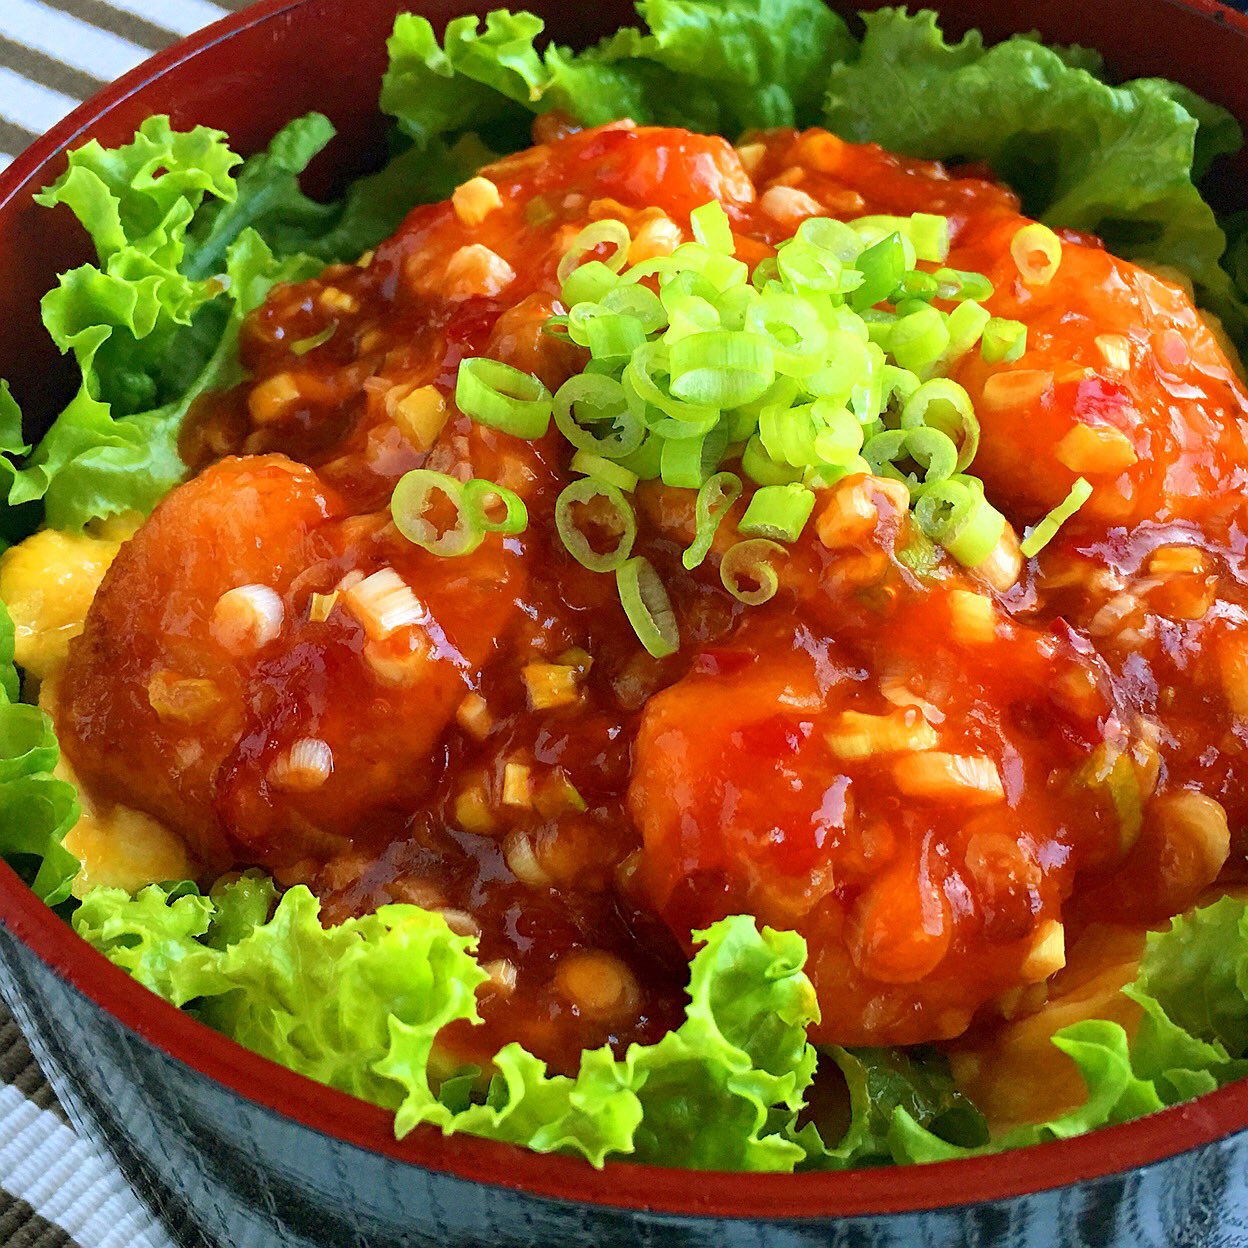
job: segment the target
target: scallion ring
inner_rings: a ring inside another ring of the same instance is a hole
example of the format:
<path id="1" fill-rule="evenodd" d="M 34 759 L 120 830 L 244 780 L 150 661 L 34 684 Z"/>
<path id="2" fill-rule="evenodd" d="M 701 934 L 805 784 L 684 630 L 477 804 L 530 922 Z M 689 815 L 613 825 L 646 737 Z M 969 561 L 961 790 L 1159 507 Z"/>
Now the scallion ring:
<path id="1" fill-rule="evenodd" d="M 1050 228 L 1038 222 L 1032 222 L 1019 229 L 1013 237 L 1010 248 L 1012 257 L 1025 284 L 1039 287 L 1048 285 L 1056 274 L 1062 259 L 1062 242 Z"/>
<path id="2" fill-rule="evenodd" d="M 609 217 L 592 223 L 580 231 L 559 263 L 556 276 L 561 283 L 566 282 L 580 265 L 583 257 L 602 246 L 609 246 L 613 249 L 608 256 L 600 261 L 610 271 L 617 274 L 624 267 L 632 240 L 627 226 L 621 221 Z"/>
<path id="3" fill-rule="evenodd" d="M 570 308 L 579 303 L 595 303 L 602 300 L 619 285 L 621 279 L 618 273 L 600 260 L 589 260 L 574 268 L 563 281 L 561 294 L 564 304 Z"/>
<path id="4" fill-rule="evenodd" d="M 789 377 L 807 377 L 818 370 L 828 348 L 829 334 L 814 306 L 798 296 L 776 290 L 760 294 L 745 314 L 745 329 L 764 337 L 771 344 L 776 372 Z"/>
<path id="5" fill-rule="evenodd" d="M 699 489 L 695 505 L 695 538 L 682 555 L 683 565 L 688 571 L 698 567 L 705 559 L 710 550 L 719 526 L 743 491 L 743 484 L 736 474 L 729 472 L 721 472 L 713 475 L 704 482 Z"/>
<path id="6" fill-rule="evenodd" d="M 663 416 L 703 428 L 710 427 L 719 419 L 715 407 L 702 403 L 687 402 L 671 393 L 671 368 L 669 348 L 663 341 L 648 342 L 635 350 L 620 379 L 625 389 L 633 396 L 634 408 L 639 404 L 643 412 L 647 406 L 656 408 Z"/>
<path id="7" fill-rule="evenodd" d="M 512 490 L 487 480 L 473 479 L 464 484 L 463 491 L 466 504 L 472 510 L 475 521 L 485 532 L 513 535 L 523 532 L 527 528 L 528 518 L 527 508 L 523 500 Z M 496 518 L 495 513 L 500 506 L 504 514 Z"/>
<path id="8" fill-rule="evenodd" d="M 802 470 L 784 463 L 778 463 L 769 455 L 758 434 L 754 434 L 748 441 L 742 454 L 741 463 L 742 470 L 751 480 L 760 485 L 784 484 L 799 481 L 802 475 Z"/>
<path id="9" fill-rule="evenodd" d="M 591 477 L 574 481 L 564 488 L 556 500 L 555 511 L 555 524 L 563 545 L 578 563 L 594 572 L 611 572 L 621 567 L 630 556 L 637 530 L 635 514 L 621 490 L 608 482 Z M 606 514 L 602 519 L 595 515 L 591 520 L 595 527 L 612 528 L 617 535 L 616 546 L 605 552 L 599 552 L 581 527 L 576 512 L 577 506 L 584 506 Z"/>
<path id="10" fill-rule="evenodd" d="M 901 315 L 892 326 L 885 346 L 898 365 L 922 376 L 934 368 L 951 344 L 946 315 L 927 304 Z"/>
<path id="11" fill-rule="evenodd" d="M 648 287 L 637 284 L 621 284 L 612 289 L 601 298 L 600 303 L 606 311 L 633 317 L 640 323 L 644 333 L 648 335 L 661 329 L 667 324 L 667 313 L 659 296 Z"/>
<path id="12" fill-rule="evenodd" d="M 901 234 L 893 232 L 869 247 L 859 255 L 856 264 L 863 277 L 863 283 L 850 294 L 850 306 L 857 311 L 863 311 L 888 298 L 897 287 L 905 272 L 905 251 Z"/>
<path id="13" fill-rule="evenodd" d="M 460 410 L 473 419 L 521 438 L 530 439 L 544 436 L 549 426 L 553 403 L 550 393 L 538 378 L 499 361 L 480 357 L 461 360 L 457 378 L 455 401 Z"/>
<path id="14" fill-rule="evenodd" d="M 727 446 L 727 433 L 723 426 L 718 426 L 701 437 L 664 440 L 662 449 L 660 474 L 664 484 L 678 488 L 697 489 L 719 465 Z"/>
<path id="15" fill-rule="evenodd" d="M 580 448 L 573 456 L 569 465 L 571 471 L 604 481 L 627 493 L 634 491 L 639 479 L 638 475 L 622 464 Z"/>
<path id="16" fill-rule="evenodd" d="M 791 543 L 799 538 L 814 508 L 815 498 L 813 491 L 801 484 L 765 486 L 755 491 L 738 526 L 741 533 L 753 537 L 760 537 Z"/>
<path id="17" fill-rule="evenodd" d="M 958 448 L 956 471 L 964 473 L 977 454 L 980 438 L 980 425 L 969 396 L 964 388 L 949 378 L 936 378 L 918 385 L 906 399 L 901 411 L 900 424 L 904 429 L 930 428 L 939 430 L 954 440 Z"/>
<path id="18" fill-rule="evenodd" d="M 553 411 L 556 427 L 573 446 L 610 459 L 621 459 L 640 448 L 645 435 L 643 422 L 629 401 L 624 386 L 611 376 L 582 373 L 574 376 L 562 385 L 554 396 Z"/>
<path id="19" fill-rule="evenodd" d="M 690 220 L 695 238 L 698 242 L 714 251 L 729 255 L 734 255 L 735 245 L 730 222 L 720 201 L 711 201 L 691 211 Z"/>
<path id="20" fill-rule="evenodd" d="M 438 556 L 453 557 L 467 554 L 479 547 L 486 534 L 478 511 L 466 498 L 464 484 L 454 477 L 428 469 L 416 469 L 405 474 L 396 485 L 391 498 L 391 513 L 397 529 L 407 540 Z M 438 495 L 444 500 L 443 511 L 450 513 L 450 524 L 438 524 L 428 514 L 438 507 Z"/>
<path id="21" fill-rule="evenodd" d="M 987 501 L 982 492 L 969 482 L 975 479 L 955 477 L 935 484 L 922 492 L 915 503 L 914 512 L 915 519 L 922 531 L 945 548 L 963 566 L 974 567 L 983 561 L 995 548 L 1005 529 L 1005 517 Z"/>
<path id="22" fill-rule="evenodd" d="M 775 377 L 774 358 L 770 344 L 761 336 L 745 332 L 718 330 L 695 335 L 673 343 L 668 350 L 672 394 L 683 401 L 722 410 L 739 406 L 759 397 L 772 383 Z"/>
<path id="23" fill-rule="evenodd" d="M 670 599 L 660 577 L 646 558 L 638 556 L 629 559 L 616 569 L 617 589 L 627 617 L 645 649 L 655 658 L 664 658 L 676 652 L 680 644 L 679 631 Z"/>
<path id="24" fill-rule="evenodd" d="M 772 561 L 778 556 L 786 556 L 786 548 L 777 542 L 763 538 L 754 538 L 734 544 L 725 554 L 720 564 L 721 581 L 727 591 L 737 600 L 748 606 L 762 605 L 774 597 L 779 587 L 779 577 Z"/>
<path id="25" fill-rule="evenodd" d="M 995 317 L 990 319 L 983 332 L 981 339 L 981 353 L 985 363 L 1015 363 L 1026 350 L 1027 340 L 1027 326 L 1016 320 Z"/>
<path id="26" fill-rule="evenodd" d="M 1039 553 L 1054 537 L 1062 525 L 1074 515 L 1091 497 L 1093 490 L 1089 482 L 1084 477 L 1078 477 L 1066 498 L 1039 521 L 1020 543 L 1020 550 L 1024 557 L 1030 558 Z"/>

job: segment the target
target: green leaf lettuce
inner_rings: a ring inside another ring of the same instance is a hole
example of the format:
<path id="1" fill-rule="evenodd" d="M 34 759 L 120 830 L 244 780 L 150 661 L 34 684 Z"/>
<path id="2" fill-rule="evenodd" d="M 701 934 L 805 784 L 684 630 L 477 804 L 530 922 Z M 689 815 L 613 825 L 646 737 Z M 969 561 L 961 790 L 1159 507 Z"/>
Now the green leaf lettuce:
<path id="1" fill-rule="evenodd" d="M 448 1024 L 478 1022 L 475 993 L 485 976 L 472 955 L 473 940 L 452 933 L 441 916 L 412 906 L 386 905 L 373 914 L 325 928 L 317 899 L 304 887 L 291 888 L 276 904 L 269 882 L 251 873 L 205 897 L 184 888 L 147 887 L 135 896 L 103 887 L 88 894 L 72 919 L 79 934 L 151 989 L 177 1005 L 191 1005 L 205 1021 L 249 1048 L 294 1070 L 397 1112 L 396 1131 L 403 1136 L 422 1122 L 548 1151 L 572 1152 L 598 1164 L 616 1154 L 670 1165 L 789 1171 L 805 1156 L 792 1131 L 817 1059 L 805 1033 L 817 1010 L 813 989 L 802 970 L 806 947 L 798 935 L 757 930 L 751 918 L 727 918 L 699 936 L 705 943 L 693 961 L 686 1021 L 654 1045 L 634 1045 L 618 1060 L 608 1047 L 584 1053 L 575 1076 L 551 1075 L 542 1062 L 513 1043 L 497 1054 L 489 1080 L 463 1070 L 439 1037 Z"/>
<path id="2" fill-rule="evenodd" d="M 80 807 L 74 786 L 54 776 L 60 753 L 52 721 L 40 708 L 19 702 L 19 680 L 14 664 L 14 625 L 4 605 L 0 602 L 0 854 L 26 876 L 35 892 L 51 906 L 67 900 L 80 863 L 63 845 L 64 837 L 78 819 Z M 0 386 L 0 417 L 8 393 Z"/>

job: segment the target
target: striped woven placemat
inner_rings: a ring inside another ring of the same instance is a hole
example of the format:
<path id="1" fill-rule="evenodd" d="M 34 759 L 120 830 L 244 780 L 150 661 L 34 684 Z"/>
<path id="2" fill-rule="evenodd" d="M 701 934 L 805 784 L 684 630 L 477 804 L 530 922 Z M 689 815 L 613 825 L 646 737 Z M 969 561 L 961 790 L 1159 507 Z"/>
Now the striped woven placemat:
<path id="1" fill-rule="evenodd" d="M 75 106 L 164 46 L 223 17 L 227 11 L 245 7 L 248 0 L 0 0 L 0 168 Z"/>
<path id="2" fill-rule="evenodd" d="M 7 1011 L 0 1005 L 0 1247 L 21 1248 L 171 1248 L 170 1238 L 146 1213 L 110 1160 L 77 1136 Z M 0 168 L 74 107 L 160 49 L 246 5 L 241 0 L 0 0 Z"/>

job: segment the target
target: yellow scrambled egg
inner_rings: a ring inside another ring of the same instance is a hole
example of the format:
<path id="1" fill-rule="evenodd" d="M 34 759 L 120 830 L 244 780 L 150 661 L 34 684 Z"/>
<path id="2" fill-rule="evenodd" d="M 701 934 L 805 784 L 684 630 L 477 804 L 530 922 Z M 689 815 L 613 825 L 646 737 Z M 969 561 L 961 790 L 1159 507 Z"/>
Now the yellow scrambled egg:
<path id="1" fill-rule="evenodd" d="M 125 518 L 105 523 L 79 535 L 43 530 L 0 555 L 0 599 L 6 604 L 15 626 L 15 659 L 31 680 L 39 683 L 39 705 L 56 721 L 56 682 L 66 661 L 70 641 L 82 633 L 88 609 L 112 560 L 137 527 L 137 520 Z M 82 811 L 79 821 L 66 837 L 65 846 L 84 863 L 74 886 L 75 895 L 104 884 L 134 890 L 150 882 L 194 877 L 198 871 L 182 840 L 147 815 L 119 805 L 93 800 L 81 787 L 63 756 L 56 773 L 78 789 Z"/>

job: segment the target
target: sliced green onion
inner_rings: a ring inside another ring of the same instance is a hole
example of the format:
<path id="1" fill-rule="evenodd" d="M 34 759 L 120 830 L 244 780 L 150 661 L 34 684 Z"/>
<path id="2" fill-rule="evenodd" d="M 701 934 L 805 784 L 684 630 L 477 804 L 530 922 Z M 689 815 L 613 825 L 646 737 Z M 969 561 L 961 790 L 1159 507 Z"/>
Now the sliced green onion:
<path id="1" fill-rule="evenodd" d="M 717 201 L 712 201 L 692 211 L 690 215 L 692 228 L 696 241 L 714 251 L 731 256 L 735 251 L 735 244 L 730 223 L 722 204 Z"/>
<path id="2" fill-rule="evenodd" d="M 713 301 L 701 296 L 692 294 L 679 294 L 673 297 L 665 291 L 664 305 L 670 324 L 662 339 L 668 347 L 684 338 L 721 328 L 721 317 Z"/>
<path id="3" fill-rule="evenodd" d="M 847 476 L 859 474 L 869 474 L 871 469 L 867 461 L 860 456 L 855 456 L 845 463 L 821 463 L 810 467 L 805 470 L 801 479 L 801 483 L 814 490 L 829 488 Z"/>
<path id="4" fill-rule="evenodd" d="M 776 261 L 782 278 L 798 291 L 841 293 L 846 289 L 846 269 L 840 259 L 831 251 L 792 238 L 777 249 Z M 857 284 L 861 284 L 861 274 L 856 274 Z"/>
<path id="5" fill-rule="evenodd" d="M 686 402 L 670 393 L 671 369 L 669 348 L 663 341 L 648 342 L 635 350 L 621 377 L 625 390 L 632 393 L 645 409 L 646 404 L 658 409 L 664 416 L 706 429 L 713 426 L 718 417 L 715 408 L 706 404 Z"/>
<path id="6" fill-rule="evenodd" d="M 565 305 L 571 307 L 583 302 L 595 303 L 603 299 L 616 288 L 620 280 L 618 273 L 600 260 L 590 260 L 573 269 L 563 281 L 561 294 Z"/>
<path id="7" fill-rule="evenodd" d="M 739 330 L 747 328 L 747 318 L 751 309 L 760 301 L 760 294 L 751 285 L 738 285 L 720 294 L 715 304 L 722 328 L 730 330 Z"/>
<path id="8" fill-rule="evenodd" d="M 638 483 L 638 475 L 620 463 L 583 449 L 578 449 L 571 459 L 569 466 L 571 470 L 608 483 L 626 493 L 632 492 Z"/>
<path id="9" fill-rule="evenodd" d="M 947 319 L 940 311 L 925 304 L 922 308 L 901 317 L 892 327 L 886 347 L 900 366 L 921 375 L 932 369 L 949 348 L 950 340 Z"/>
<path id="10" fill-rule="evenodd" d="M 561 260 L 557 270 L 557 276 L 560 283 L 565 282 L 580 265 L 582 257 L 602 246 L 610 246 L 612 250 L 608 257 L 600 262 L 613 273 L 619 273 L 626 263 L 628 250 L 632 240 L 628 228 L 622 221 L 606 218 L 592 223 L 580 231 Z"/>
<path id="11" fill-rule="evenodd" d="M 584 373 L 572 377 L 560 387 L 553 399 L 554 424 L 574 447 L 611 459 L 619 459 L 632 453 L 641 446 L 646 431 L 641 419 L 630 403 L 624 386 L 613 377 Z M 602 429 L 601 435 L 594 427 Z"/>
<path id="12" fill-rule="evenodd" d="M 761 440 L 760 436 L 756 434 L 749 439 L 742 455 L 741 466 L 744 473 L 757 484 L 764 486 L 790 483 L 800 481 L 802 474 L 801 469 L 775 462 L 767 452 Z"/>
<path id="13" fill-rule="evenodd" d="M 910 217 L 908 231 L 909 237 L 914 246 L 918 260 L 941 264 L 947 259 L 950 245 L 949 221 L 946 217 L 927 213 L 915 213 Z"/>
<path id="14" fill-rule="evenodd" d="M 1016 362 L 1026 350 L 1027 338 L 1027 327 L 1019 321 L 995 317 L 990 319 L 983 332 L 981 343 L 981 353 L 984 361 L 991 364 Z"/>
<path id="15" fill-rule="evenodd" d="M 864 248 L 862 236 L 847 223 L 829 217 L 811 217 L 799 224 L 794 237 L 800 242 L 831 253 L 844 264 L 856 264 Z"/>
<path id="16" fill-rule="evenodd" d="M 1020 548 L 1024 557 L 1032 558 L 1050 542 L 1063 524 L 1073 516 L 1091 497 L 1093 490 L 1089 482 L 1084 477 L 1078 477 L 1064 501 L 1049 512 L 1021 541 Z"/>
<path id="17" fill-rule="evenodd" d="M 605 312 L 585 324 L 585 345 L 595 359 L 624 361 L 630 357 L 633 350 L 646 341 L 646 332 L 641 321 L 633 316 Z"/>
<path id="18" fill-rule="evenodd" d="M 754 494 L 738 526 L 741 533 L 751 536 L 792 543 L 799 538 L 809 519 L 815 504 L 815 494 L 800 483 L 759 487 Z"/>
<path id="19" fill-rule="evenodd" d="M 882 385 L 884 393 L 883 397 L 885 402 L 894 400 L 903 405 L 911 398 L 921 384 L 920 379 L 913 371 L 887 364 L 882 368 Z"/>
<path id="20" fill-rule="evenodd" d="M 714 415 L 696 424 L 688 421 L 675 419 L 654 414 L 654 418 L 648 421 L 649 430 L 663 440 L 678 440 L 704 437 L 713 431 L 719 424 L 719 415 Z"/>
<path id="21" fill-rule="evenodd" d="M 770 344 L 759 335 L 738 331 L 718 330 L 685 338 L 670 345 L 669 361 L 672 393 L 680 400 L 721 409 L 736 407 L 759 397 L 771 385 L 775 375 L 773 354 Z"/>
<path id="22" fill-rule="evenodd" d="M 1015 234 L 1011 242 L 1011 254 L 1025 284 L 1032 286 L 1044 286 L 1050 283 L 1058 270 L 1062 257 L 1062 240 L 1048 227 L 1036 221 L 1020 228 Z"/>
<path id="23" fill-rule="evenodd" d="M 512 490 L 487 480 L 473 479 L 464 484 L 463 490 L 465 502 L 472 510 L 476 521 L 485 532 L 513 535 L 526 531 L 528 521 L 528 512 L 524 501 Z M 493 510 L 501 505 L 504 512 L 501 518 L 494 519 Z"/>
<path id="24" fill-rule="evenodd" d="M 838 466 L 847 464 L 857 457 L 863 446 L 865 434 L 862 424 L 850 411 L 826 400 L 819 400 L 813 406 L 812 412 L 818 428 L 815 439 L 815 451 L 822 464 Z"/>
<path id="25" fill-rule="evenodd" d="M 980 425 L 969 396 L 964 388 L 948 378 L 936 378 L 923 383 L 916 388 L 903 405 L 900 420 L 901 426 L 906 429 L 926 427 L 938 430 L 954 440 L 958 448 L 956 472 L 964 472 L 973 460 L 978 450 L 980 438 Z"/>
<path id="26" fill-rule="evenodd" d="M 722 292 L 698 270 L 689 268 L 675 270 L 660 274 L 660 287 L 659 296 L 665 308 L 669 307 L 672 302 L 690 296 L 694 296 L 714 306 Z"/>
<path id="27" fill-rule="evenodd" d="M 807 301 L 795 295 L 779 291 L 769 291 L 757 297 L 746 313 L 745 325 L 748 330 L 765 338 L 771 345 L 776 373 L 792 377 L 806 377 L 818 370 L 828 345 L 829 335 L 816 309 Z"/>
<path id="28" fill-rule="evenodd" d="M 667 324 L 667 314 L 659 295 L 647 287 L 637 284 L 621 284 L 604 294 L 600 301 L 606 311 L 634 317 L 640 323 L 645 334 L 655 333 Z"/>
<path id="29" fill-rule="evenodd" d="M 570 318 L 564 314 L 549 317 L 543 324 L 541 328 L 541 333 L 563 342 L 570 342 L 569 327 Z"/>
<path id="30" fill-rule="evenodd" d="M 665 440 L 662 449 L 660 475 L 664 484 L 679 488 L 698 489 L 719 464 L 727 447 L 727 431 L 720 426 L 699 437 Z"/>
<path id="31" fill-rule="evenodd" d="M 294 355 L 302 357 L 324 345 L 334 337 L 339 327 L 338 321 L 333 321 L 316 334 L 294 341 L 291 345 L 291 351 Z"/>
<path id="32" fill-rule="evenodd" d="M 632 473 L 640 480 L 652 480 L 660 477 L 662 449 L 665 439 L 653 433 L 649 433 L 640 447 L 630 455 L 623 457 L 618 461 L 621 467 Z"/>
<path id="33" fill-rule="evenodd" d="M 556 529 L 566 549 L 581 565 L 594 572 L 614 571 L 623 565 L 631 553 L 637 531 L 635 514 L 621 490 L 614 485 L 597 478 L 590 477 L 577 480 L 565 487 L 556 500 L 555 513 Z M 602 553 L 597 551 L 577 522 L 575 507 L 596 505 L 609 513 L 613 528 L 619 533 L 616 547 Z M 596 503 L 600 499 L 606 503 Z"/>
<path id="34" fill-rule="evenodd" d="M 770 459 L 777 463 L 786 463 L 798 469 L 816 462 L 815 442 L 818 430 L 813 413 L 813 403 L 789 408 L 777 405 L 766 408 L 760 413 L 758 435 Z"/>
<path id="35" fill-rule="evenodd" d="M 679 631 L 670 600 L 661 579 L 647 559 L 637 555 L 616 569 L 617 587 L 621 602 L 631 625 L 647 651 L 655 658 L 664 658 L 676 652 L 680 644 Z"/>
<path id="36" fill-rule="evenodd" d="M 462 360 L 458 372 L 455 398 L 456 404 L 465 415 L 520 438 L 531 439 L 543 436 L 548 429 L 553 405 L 552 396 L 538 378 L 501 362 L 486 358 L 475 357 Z"/>
<path id="37" fill-rule="evenodd" d="M 912 270 L 903 274 L 893 293 L 891 301 L 898 305 L 908 300 L 918 300 L 926 303 L 939 295 L 940 284 L 934 275 L 920 270 Z"/>
<path id="38" fill-rule="evenodd" d="M 950 301 L 963 301 L 970 300 L 981 302 L 991 297 L 994 292 L 993 283 L 984 274 L 947 268 L 940 268 L 931 275 L 937 285 L 937 297 Z"/>
<path id="39" fill-rule="evenodd" d="M 905 432 L 904 454 L 923 470 L 921 479 L 908 478 L 907 483 L 913 488 L 930 485 L 953 476 L 957 470 L 958 460 L 958 448 L 948 434 L 935 428 L 919 427 Z"/>
<path id="40" fill-rule="evenodd" d="M 731 256 L 711 250 L 698 242 L 681 244 L 667 259 L 669 264 L 665 272 L 672 273 L 691 271 L 697 273 L 718 291 L 724 291 L 747 280 L 749 266 Z M 664 284 L 665 276 L 660 272 L 660 285 Z"/>
<path id="41" fill-rule="evenodd" d="M 915 503 L 914 517 L 922 531 L 945 548 L 963 566 L 974 567 L 983 561 L 997 545 L 1005 529 L 1005 517 L 988 503 L 981 490 L 971 484 L 975 478 L 954 478 L 939 482 L 924 490 Z"/>
<path id="42" fill-rule="evenodd" d="M 682 562 L 687 571 L 696 568 L 704 561 L 711 548 L 720 523 L 743 492 L 743 484 L 736 474 L 729 472 L 719 472 L 707 479 L 699 489 L 695 506 L 695 539 L 682 555 Z"/>
<path id="43" fill-rule="evenodd" d="M 857 267 L 863 275 L 863 283 L 850 294 L 850 306 L 857 311 L 863 311 L 888 298 L 896 288 L 905 273 L 906 257 L 902 237 L 899 233 L 893 232 L 868 248 L 857 258 Z"/>
<path id="44" fill-rule="evenodd" d="M 468 504 L 463 483 L 449 475 L 426 469 L 416 469 L 405 474 L 397 484 L 391 498 L 391 513 L 396 527 L 407 540 L 438 556 L 451 557 L 468 554 L 480 546 L 485 534 L 477 509 Z M 430 520 L 427 515 L 438 493 L 442 495 L 453 510 L 454 520 L 450 526 L 441 529 Z"/>
<path id="45" fill-rule="evenodd" d="M 834 330 L 829 334 L 822 367 L 805 379 L 805 387 L 816 397 L 845 401 L 874 371 L 875 363 L 870 343 L 845 330 Z"/>
<path id="46" fill-rule="evenodd" d="M 887 429 L 875 434 L 866 440 L 862 450 L 863 457 L 871 467 L 873 474 L 904 481 L 907 477 L 894 465 L 907 456 L 906 444 L 908 431 L 903 429 Z"/>
<path id="47" fill-rule="evenodd" d="M 958 305 L 948 316 L 946 326 L 951 340 L 946 351 L 946 359 L 951 362 L 959 359 L 979 341 L 983 331 L 991 319 L 990 313 L 978 303 L 974 301 L 966 301 Z"/>
<path id="48" fill-rule="evenodd" d="M 779 578 L 772 561 L 778 556 L 783 557 L 787 553 L 785 547 L 774 541 L 763 538 L 754 538 L 736 543 L 725 553 L 720 565 L 721 581 L 727 591 L 737 600 L 748 606 L 756 606 L 765 603 L 775 596 L 779 586 Z"/>
<path id="49" fill-rule="evenodd" d="M 772 283 L 778 281 L 780 275 L 778 263 L 774 256 L 767 256 L 758 262 L 750 279 L 752 287 L 761 292 Z"/>

